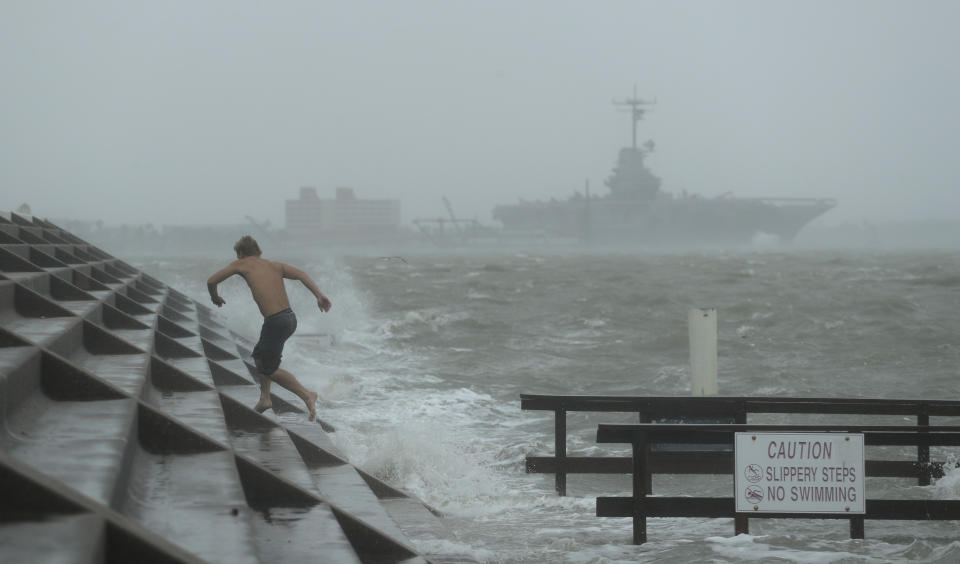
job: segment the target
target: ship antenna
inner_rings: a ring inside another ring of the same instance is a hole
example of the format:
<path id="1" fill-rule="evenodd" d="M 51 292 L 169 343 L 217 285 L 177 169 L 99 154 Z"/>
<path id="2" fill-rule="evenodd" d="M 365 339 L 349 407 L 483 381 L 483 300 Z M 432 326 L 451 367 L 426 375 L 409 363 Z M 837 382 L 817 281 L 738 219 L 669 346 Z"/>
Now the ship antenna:
<path id="1" fill-rule="evenodd" d="M 631 113 L 632 121 L 632 146 L 633 150 L 637 149 L 636 131 L 638 122 L 643 118 L 644 114 L 647 110 L 641 106 L 646 106 L 656 104 L 656 99 L 652 102 L 637 98 L 636 85 L 634 85 L 633 92 L 633 96 L 624 100 L 613 100 L 613 105 L 623 108 L 622 111 Z"/>

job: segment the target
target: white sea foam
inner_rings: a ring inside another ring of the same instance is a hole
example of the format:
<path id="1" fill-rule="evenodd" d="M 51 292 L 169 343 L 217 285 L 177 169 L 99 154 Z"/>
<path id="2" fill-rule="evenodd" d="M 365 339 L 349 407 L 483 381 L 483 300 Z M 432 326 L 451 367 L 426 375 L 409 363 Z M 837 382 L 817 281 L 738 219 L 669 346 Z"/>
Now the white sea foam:
<path id="1" fill-rule="evenodd" d="M 480 562 L 496 562 L 498 559 L 496 552 L 488 549 L 477 548 L 467 543 L 454 541 L 446 539 L 429 539 L 431 540 L 414 541 L 414 544 L 421 553 L 431 556 L 437 556 L 452 557 L 464 555 L 472 558 Z"/>
<path id="2" fill-rule="evenodd" d="M 944 476 L 939 479 L 930 486 L 927 487 L 932 498 L 936 499 L 953 500 L 960 499 L 960 468 L 955 467 L 957 463 L 954 459 L 946 462 L 946 466 L 955 466 L 944 473 Z"/>
<path id="3" fill-rule="evenodd" d="M 434 309 L 407 311 L 402 317 L 383 321 L 376 329 L 379 336 L 388 338 L 402 335 L 407 331 L 425 328 L 436 333 L 449 324 L 469 318 L 468 314 L 464 312 L 456 313 L 447 313 Z"/>
<path id="4" fill-rule="evenodd" d="M 393 422 L 376 433 L 342 426 L 334 436 L 336 444 L 358 465 L 400 487 L 415 494 L 441 509 L 468 505 L 467 500 L 502 497 L 505 493 L 495 471 L 487 467 L 485 453 L 459 435 L 429 422 L 410 420 Z"/>

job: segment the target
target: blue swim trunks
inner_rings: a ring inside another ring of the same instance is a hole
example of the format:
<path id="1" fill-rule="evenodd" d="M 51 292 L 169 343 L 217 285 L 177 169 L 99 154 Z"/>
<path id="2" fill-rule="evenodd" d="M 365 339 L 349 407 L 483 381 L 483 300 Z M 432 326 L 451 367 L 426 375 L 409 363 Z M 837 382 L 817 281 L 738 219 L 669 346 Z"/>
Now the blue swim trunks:
<path id="1" fill-rule="evenodd" d="M 256 344 L 252 353 L 257 369 L 262 374 L 271 376 L 279 367 L 285 342 L 296 330 L 297 322 L 294 312 L 289 308 L 264 318 L 259 340 Z"/>

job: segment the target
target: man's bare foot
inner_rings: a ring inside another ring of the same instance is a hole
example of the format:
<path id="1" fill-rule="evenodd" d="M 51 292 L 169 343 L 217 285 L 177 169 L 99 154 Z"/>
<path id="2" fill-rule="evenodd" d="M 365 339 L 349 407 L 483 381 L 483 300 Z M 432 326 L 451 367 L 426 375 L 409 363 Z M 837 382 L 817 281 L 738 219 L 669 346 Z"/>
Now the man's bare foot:
<path id="1" fill-rule="evenodd" d="M 261 399 L 254 407 L 255 411 L 258 413 L 262 413 L 268 409 L 272 408 L 272 403 L 269 401 L 265 401 Z"/>
<path id="2" fill-rule="evenodd" d="M 315 392 L 307 392 L 307 393 L 310 399 L 307 403 L 307 405 L 309 412 L 308 420 L 313 422 L 316 418 L 316 403 L 319 395 Z"/>

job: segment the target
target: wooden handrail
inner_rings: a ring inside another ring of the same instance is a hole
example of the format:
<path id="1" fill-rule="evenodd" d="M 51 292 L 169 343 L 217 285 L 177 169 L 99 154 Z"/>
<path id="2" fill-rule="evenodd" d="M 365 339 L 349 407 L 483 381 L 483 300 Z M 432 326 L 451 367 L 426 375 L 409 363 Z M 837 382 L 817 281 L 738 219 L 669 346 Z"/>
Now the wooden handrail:
<path id="1" fill-rule="evenodd" d="M 649 411 L 669 416 L 678 412 L 686 416 L 707 416 L 717 413 L 731 413 L 742 410 L 749 413 L 903 415 L 960 416 L 960 401 L 953 400 L 859 398 L 771 397 L 693 396 L 578 396 L 521 394 L 521 409 L 528 410 L 608 412 L 630 412 Z"/>
<path id="2" fill-rule="evenodd" d="M 521 394 L 521 410 L 546 410 L 555 412 L 555 456 L 527 456 L 526 464 L 527 472 L 555 474 L 556 490 L 559 495 L 566 495 L 566 473 L 623 473 L 626 458 L 620 457 L 602 457 L 597 463 L 585 462 L 583 457 L 568 457 L 566 453 L 566 415 L 568 411 L 637 413 L 642 422 L 650 422 L 658 419 L 711 418 L 746 424 L 750 414 L 794 414 L 904 416 L 914 416 L 919 427 L 929 426 L 931 416 L 960 416 L 960 401 L 952 400 L 862 398 L 776 397 L 735 396 L 598 396 Z M 929 485 L 932 476 L 940 475 L 942 464 L 930 462 L 929 445 L 917 445 L 917 464 L 909 467 L 896 461 L 868 461 L 868 463 L 882 466 L 886 476 L 917 477 L 919 485 Z M 671 468 L 682 473 L 701 473 L 692 468 L 690 472 L 684 471 L 685 466 L 674 464 Z"/>

